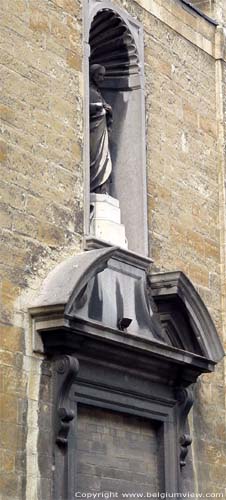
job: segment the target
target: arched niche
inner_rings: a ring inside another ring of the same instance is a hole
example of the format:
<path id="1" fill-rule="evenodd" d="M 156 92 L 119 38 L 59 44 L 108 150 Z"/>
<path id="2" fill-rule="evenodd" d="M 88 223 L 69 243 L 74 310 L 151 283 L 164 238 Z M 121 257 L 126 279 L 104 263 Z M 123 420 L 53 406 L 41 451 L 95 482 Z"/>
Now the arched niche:
<path id="1" fill-rule="evenodd" d="M 110 141 L 110 150 L 113 167 L 110 194 L 119 200 L 122 218 L 122 222 L 125 226 L 129 249 L 137 253 L 147 255 L 148 250 L 147 237 L 147 200 L 146 177 L 145 144 L 144 82 L 143 61 L 143 30 L 141 24 L 109 1 L 102 1 L 92 0 L 87 3 L 89 17 L 85 19 L 85 77 L 86 99 L 86 170 L 87 174 L 86 189 L 87 222 L 85 231 L 89 235 L 89 112 L 89 65 L 97 63 L 106 67 L 106 76 L 101 88 L 103 98 L 113 107 L 113 126 Z"/>
<path id="2" fill-rule="evenodd" d="M 127 25 L 121 16 L 116 12 L 109 8 L 105 8 L 98 11 L 93 18 L 90 28 L 89 36 L 90 54 L 90 64 L 104 64 L 106 71 L 105 79 L 102 85 L 103 91 L 110 90 L 117 92 L 118 90 L 125 91 L 140 88 L 140 67 L 139 56 L 135 41 Z"/>

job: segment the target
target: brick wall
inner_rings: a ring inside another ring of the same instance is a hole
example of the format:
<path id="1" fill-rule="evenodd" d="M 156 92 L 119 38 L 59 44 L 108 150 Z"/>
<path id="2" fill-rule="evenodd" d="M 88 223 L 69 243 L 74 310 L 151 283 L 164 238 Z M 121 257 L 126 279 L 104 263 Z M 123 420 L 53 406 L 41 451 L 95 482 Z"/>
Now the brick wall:
<path id="1" fill-rule="evenodd" d="M 126 415 L 117 414 L 107 410 L 103 410 L 86 407 L 79 407 L 78 416 L 78 442 L 77 442 L 79 458 L 78 465 L 78 492 L 97 492 L 109 491 L 118 493 L 125 492 L 143 493 L 160 491 L 160 484 L 158 460 L 159 450 L 157 431 L 153 425 L 147 420 Z"/>

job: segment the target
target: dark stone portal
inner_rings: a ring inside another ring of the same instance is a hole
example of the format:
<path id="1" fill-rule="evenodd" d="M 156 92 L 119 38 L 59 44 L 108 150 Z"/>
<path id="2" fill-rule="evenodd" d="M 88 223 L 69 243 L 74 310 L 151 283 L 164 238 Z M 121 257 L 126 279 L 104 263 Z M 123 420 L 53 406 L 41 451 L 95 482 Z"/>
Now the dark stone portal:
<path id="1" fill-rule="evenodd" d="M 112 491 L 118 493 L 114 498 L 123 498 L 122 492 L 141 493 L 148 498 L 147 493 L 165 492 L 172 493 L 194 491 L 194 484 L 190 448 L 192 440 L 187 419 L 194 400 L 194 385 L 199 375 L 212 372 L 217 362 L 222 359 L 224 352 L 211 317 L 197 292 L 183 273 L 173 272 L 147 275 L 150 264 L 150 260 L 113 247 L 107 247 L 88 251 L 62 262 L 47 277 L 34 306 L 30 310 L 34 329 L 42 338 L 44 351 L 53 364 L 53 416 L 54 446 L 52 454 L 54 462 L 53 500 L 72 500 L 77 492 L 87 492 Z"/>

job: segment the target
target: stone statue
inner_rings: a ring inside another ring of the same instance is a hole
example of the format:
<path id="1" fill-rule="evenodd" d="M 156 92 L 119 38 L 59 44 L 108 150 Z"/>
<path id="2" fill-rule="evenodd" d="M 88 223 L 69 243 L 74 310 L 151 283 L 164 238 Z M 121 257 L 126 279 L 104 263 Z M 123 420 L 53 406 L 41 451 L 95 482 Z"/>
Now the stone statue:
<path id="1" fill-rule="evenodd" d="M 104 194 L 109 193 L 110 178 L 112 170 L 112 165 L 109 147 L 109 135 L 113 122 L 111 106 L 106 103 L 99 88 L 99 84 L 104 80 L 105 72 L 105 67 L 98 64 L 93 64 L 90 68 L 90 191 L 93 193 L 99 193 Z"/>

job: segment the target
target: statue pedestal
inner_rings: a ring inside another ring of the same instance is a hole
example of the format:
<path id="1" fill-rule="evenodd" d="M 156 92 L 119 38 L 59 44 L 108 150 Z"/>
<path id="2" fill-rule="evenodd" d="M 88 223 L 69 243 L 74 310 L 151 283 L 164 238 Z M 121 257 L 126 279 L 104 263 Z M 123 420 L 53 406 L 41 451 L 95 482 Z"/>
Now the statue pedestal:
<path id="1" fill-rule="evenodd" d="M 118 200 L 114 198 L 107 194 L 99 194 L 91 193 L 90 198 L 91 214 L 90 233 L 97 238 L 121 247 L 128 249 L 128 243 L 125 234 L 125 228 L 123 224 L 121 224 L 121 213 Z"/>

